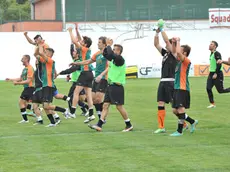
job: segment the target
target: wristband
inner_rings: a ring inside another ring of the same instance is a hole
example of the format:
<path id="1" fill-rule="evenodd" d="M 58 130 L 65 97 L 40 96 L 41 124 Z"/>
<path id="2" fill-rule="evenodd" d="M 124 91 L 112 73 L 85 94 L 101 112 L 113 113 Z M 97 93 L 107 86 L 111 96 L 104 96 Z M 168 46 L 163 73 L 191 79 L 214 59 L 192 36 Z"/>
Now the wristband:
<path id="1" fill-rule="evenodd" d="M 158 37 L 159 35 L 160 34 L 156 32 L 155 37 Z"/>

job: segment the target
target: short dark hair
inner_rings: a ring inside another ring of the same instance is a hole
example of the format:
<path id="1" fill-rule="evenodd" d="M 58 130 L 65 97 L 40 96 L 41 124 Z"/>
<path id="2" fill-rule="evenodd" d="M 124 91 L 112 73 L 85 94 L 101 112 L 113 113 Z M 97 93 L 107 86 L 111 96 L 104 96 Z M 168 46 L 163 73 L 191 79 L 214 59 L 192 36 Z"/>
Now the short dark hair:
<path id="1" fill-rule="evenodd" d="M 55 49 L 50 48 L 46 48 L 46 50 L 52 52 L 53 55 L 55 51 L 53 50 Z"/>
<path id="2" fill-rule="evenodd" d="M 218 43 L 216 41 L 212 41 L 212 43 L 214 43 L 217 49 L 218 46 Z"/>
<path id="3" fill-rule="evenodd" d="M 90 48 L 91 44 L 92 46 L 92 42 L 91 38 L 87 37 L 88 36 L 83 36 L 84 43 L 85 43 L 87 48 Z"/>
<path id="4" fill-rule="evenodd" d="M 101 40 L 103 44 L 107 45 L 106 44 L 106 40 L 107 38 L 103 36 L 99 37 L 99 40 Z"/>
<path id="5" fill-rule="evenodd" d="M 30 61 L 30 55 L 26 55 L 28 54 L 24 55 L 24 58 L 25 56 L 27 60 Z"/>
<path id="6" fill-rule="evenodd" d="M 178 42 L 172 42 L 172 39 L 173 38 L 169 39 L 170 44 L 173 45 L 173 43 L 176 47 L 177 43 Z"/>
<path id="7" fill-rule="evenodd" d="M 187 45 L 182 45 L 180 46 L 184 48 L 184 52 L 186 52 L 187 56 L 188 57 L 190 53 L 191 49 L 191 47 Z"/>
<path id="8" fill-rule="evenodd" d="M 35 36 L 34 39 L 34 40 L 39 38 L 39 36 L 42 40 L 41 34 L 40 36 L 39 34 Z"/>
<path id="9" fill-rule="evenodd" d="M 120 54 L 122 54 L 123 50 L 123 46 L 119 44 L 114 44 L 114 47 L 118 47 L 120 50 Z"/>

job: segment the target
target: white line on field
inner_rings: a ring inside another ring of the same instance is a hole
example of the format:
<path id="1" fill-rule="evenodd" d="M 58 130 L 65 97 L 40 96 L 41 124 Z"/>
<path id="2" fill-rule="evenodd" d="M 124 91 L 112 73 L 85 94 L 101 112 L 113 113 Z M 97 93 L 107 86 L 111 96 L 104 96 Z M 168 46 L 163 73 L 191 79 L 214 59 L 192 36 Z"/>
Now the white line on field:
<path id="1" fill-rule="evenodd" d="M 37 134 L 22 135 L 18 135 L 4 136 L 0 136 L 0 139 L 8 139 L 15 138 L 36 137 L 40 137 L 43 136 L 41 137 L 49 136 L 47 137 L 61 136 L 78 135 L 86 135 L 99 133 L 104 134 L 114 134 L 123 133 L 120 131 L 104 131 L 100 132 L 94 131 L 96 132 L 91 131 L 93 132 L 78 132 L 62 133 L 57 133 L 43 134 L 45 133 Z M 131 131 L 134 132 L 151 132 L 154 130 L 133 130 L 135 131 Z"/>
<path id="2" fill-rule="evenodd" d="M 61 136 L 78 135 L 87 135 L 99 133 L 104 134 L 116 134 L 123 133 L 120 131 L 108 131 L 96 132 L 91 131 L 93 132 L 78 132 L 62 133 L 57 133 L 43 134 L 45 133 L 37 134 L 20 135 L 19 135 L 0 136 L 0 140 L 3 139 L 11 139 L 18 138 L 35 137 L 50 137 Z M 149 133 L 153 134 L 153 131 L 155 130 L 135 130 L 128 133 Z M 211 130 L 224 129 L 224 127 L 220 127 L 218 128 L 210 128 L 196 129 L 199 131 Z M 167 133 L 163 134 L 157 134 L 160 135 L 168 135 L 175 130 L 167 130 Z M 189 132 L 188 130 L 187 132 Z M 156 135 L 155 133 L 154 135 Z"/>

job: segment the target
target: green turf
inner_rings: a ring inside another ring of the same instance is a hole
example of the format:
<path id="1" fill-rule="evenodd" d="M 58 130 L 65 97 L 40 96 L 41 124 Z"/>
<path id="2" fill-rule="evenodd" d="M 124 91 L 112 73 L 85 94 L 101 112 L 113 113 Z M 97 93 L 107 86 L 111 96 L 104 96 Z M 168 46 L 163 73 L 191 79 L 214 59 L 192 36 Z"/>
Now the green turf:
<path id="1" fill-rule="evenodd" d="M 230 106 L 229 102 L 230 98 L 229 94 L 218 95 L 214 90 L 215 99 L 217 103 L 217 109 L 206 109 L 208 102 L 205 87 L 206 78 L 191 78 L 191 109 L 187 111 L 190 116 L 199 120 L 199 124 L 195 133 L 191 134 L 187 131 L 182 137 L 176 138 L 169 137 L 169 134 L 176 130 L 177 124 L 177 119 L 173 115 L 169 106 L 167 108 L 166 126 L 167 134 L 157 135 L 151 134 L 157 127 L 157 113 L 156 93 L 159 79 L 132 80 L 128 80 L 126 86 L 126 108 L 134 126 L 134 132 L 124 133 L 120 132 L 125 126 L 121 117 L 113 106 L 102 133 L 97 133 L 91 130 L 83 123 L 84 117 L 78 115 L 76 119 L 70 119 L 66 120 L 62 117 L 62 123 L 58 126 L 54 128 L 46 128 L 43 126 L 32 126 L 34 118 L 30 118 L 30 124 L 16 124 L 21 118 L 17 103 L 22 87 L 18 86 L 14 86 L 10 83 L 0 82 L 0 127 L 1 131 L 0 136 L 0 172 L 4 171 L 11 172 L 35 172 L 39 171 L 50 172 L 115 172 L 178 172 L 186 171 L 205 172 L 219 172 L 230 171 L 230 143 L 229 139 L 230 127 Z M 63 80 L 58 80 L 56 83 L 60 93 L 67 93 L 70 85 Z M 60 100 L 55 101 L 56 104 L 66 107 L 66 103 Z M 230 78 L 225 78 L 225 86 L 230 85 Z M 49 123 L 44 115 L 45 124 Z"/>

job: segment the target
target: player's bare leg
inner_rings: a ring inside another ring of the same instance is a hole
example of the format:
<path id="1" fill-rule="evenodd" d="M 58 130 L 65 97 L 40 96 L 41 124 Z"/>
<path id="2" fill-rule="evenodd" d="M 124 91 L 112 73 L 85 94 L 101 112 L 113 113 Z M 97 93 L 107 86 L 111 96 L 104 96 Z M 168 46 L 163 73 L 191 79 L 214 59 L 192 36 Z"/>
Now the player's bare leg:
<path id="1" fill-rule="evenodd" d="M 19 105 L 21 113 L 23 120 L 21 121 L 18 122 L 20 123 L 28 123 L 29 121 L 27 117 L 26 106 L 27 108 L 27 101 L 20 98 L 19 101 Z"/>
<path id="2" fill-rule="evenodd" d="M 119 111 L 123 118 L 125 122 L 126 126 L 124 130 L 122 131 L 125 132 L 130 131 L 134 128 L 133 127 L 131 123 L 129 117 L 128 119 L 128 114 L 123 105 L 117 105 L 116 107 L 118 111 Z"/>
<path id="3" fill-rule="evenodd" d="M 98 123 L 95 125 L 89 125 L 91 124 L 87 125 L 92 129 L 96 129 L 94 130 L 101 131 L 102 130 L 102 126 L 105 122 L 106 117 L 107 118 L 109 111 L 110 103 L 106 102 L 103 104 L 103 109 L 101 115 L 101 119 L 99 119 Z"/>
<path id="4" fill-rule="evenodd" d="M 87 99 L 89 110 L 89 115 L 85 121 L 83 122 L 86 123 L 87 123 L 95 119 L 94 113 L 93 110 L 93 105 L 92 92 L 92 88 L 87 87 L 83 88 L 85 89 Z"/>
<path id="5" fill-rule="evenodd" d="M 33 109 L 37 119 L 36 123 L 33 125 L 39 124 L 43 124 L 43 120 L 41 115 L 41 111 L 39 107 L 39 104 L 35 103 L 33 103 Z"/>

